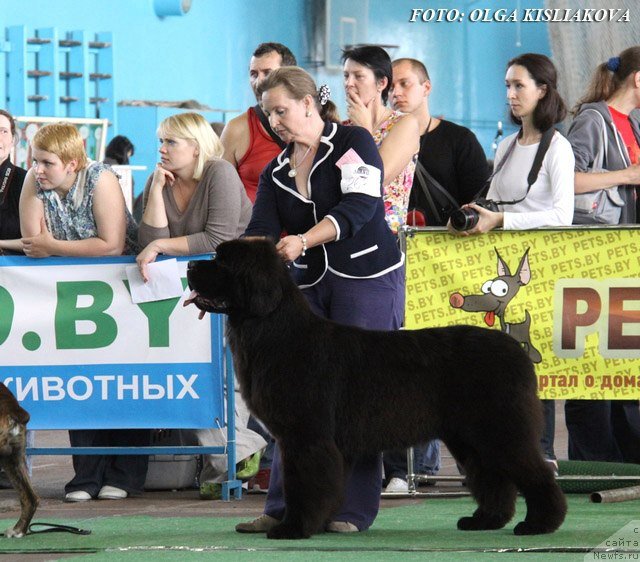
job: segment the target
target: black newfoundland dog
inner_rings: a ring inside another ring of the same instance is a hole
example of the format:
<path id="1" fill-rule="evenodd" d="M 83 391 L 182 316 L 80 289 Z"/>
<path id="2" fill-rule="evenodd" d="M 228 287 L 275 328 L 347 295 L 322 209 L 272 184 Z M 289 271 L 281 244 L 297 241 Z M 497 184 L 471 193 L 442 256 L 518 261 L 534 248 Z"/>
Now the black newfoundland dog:
<path id="1" fill-rule="evenodd" d="M 190 262 L 188 272 L 192 300 L 201 310 L 228 314 L 228 337 L 242 394 L 251 411 L 266 425 L 281 446 L 286 512 L 283 521 L 268 532 L 268 538 L 289 539 L 304 538 L 321 531 L 342 502 L 345 476 L 358 455 L 411 446 L 433 438 L 441 439 L 466 471 L 468 486 L 479 506 L 472 515 L 458 520 L 459 530 L 501 529 L 513 518 L 517 491 L 525 497 L 527 508 L 526 518 L 515 526 L 515 535 L 551 533 L 563 523 L 567 503 L 539 449 L 542 421 L 541 404 L 536 395 L 536 380 L 532 363 L 514 339 L 496 330 L 465 326 L 391 332 L 371 331 L 337 324 L 314 315 L 271 242 L 260 240 L 238 240 L 220 244 L 215 260 Z"/>

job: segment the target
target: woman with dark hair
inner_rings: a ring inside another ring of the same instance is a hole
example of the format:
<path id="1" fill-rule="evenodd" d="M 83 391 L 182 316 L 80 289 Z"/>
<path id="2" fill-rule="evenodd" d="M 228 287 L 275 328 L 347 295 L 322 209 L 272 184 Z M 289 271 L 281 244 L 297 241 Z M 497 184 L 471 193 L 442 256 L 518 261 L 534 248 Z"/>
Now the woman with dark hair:
<path id="1" fill-rule="evenodd" d="M 380 330 L 399 329 L 404 309 L 403 260 L 395 238 L 387 226 L 381 193 L 382 177 L 382 161 L 371 135 L 362 128 L 342 126 L 335 122 L 336 115 L 325 85 L 318 90 L 310 75 L 298 67 L 282 67 L 271 72 L 259 87 L 263 108 L 272 128 L 289 146 L 262 171 L 252 217 L 244 235 L 270 237 L 277 243 L 276 248 L 284 260 L 291 263 L 292 272 L 311 308 L 316 314 L 342 324 Z M 354 532 L 367 530 L 378 513 L 381 488 L 381 460 L 379 454 L 355 460 L 351 468 L 344 468 L 345 491 L 343 504 L 325 529 L 332 532 Z M 278 443 L 283 455 L 275 452 L 264 514 L 253 521 L 236 525 L 236 531 L 248 533 L 268 532 L 282 520 L 285 514 L 284 493 L 296 483 L 282 478 L 281 462 L 303 462 L 310 466 L 316 466 L 315 454 L 325 461 L 328 450 L 312 450 L 302 459 L 292 458 L 288 442 Z M 335 485 L 331 475 L 309 474 L 319 489 Z"/>
<path id="2" fill-rule="evenodd" d="M 574 204 L 574 158 L 570 143 L 558 132 L 553 130 L 553 126 L 564 119 L 568 110 L 557 89 L 557 71 L 552 61 L 543 54 L 527 53 L 510 60 L 507 65 L 505 80 L 511 121 L 521 127 L 518 132 L 506 137 L 498 147 L 494 163 L 494 171 L 486 198 L 499 202 L 498 211 L 492 211 L 473 203 L 463 206 L 476 210 L 479 219 L 473 228 L 461 231 L 453 229 L 450 219 L 448 226 L 451 232 L 463 236 L 485 233 L 497 227 L 512 230 L 532 229 L 545 226 L 566 226 L 572 223 Z M 544 399 L 545 427 L 541 445 L 545 459 L 557 467 L 553 446 L 555 429 L 555 401 Z M 532 168 L 545 133 L 552 135 L 536 179 L 530 186 L 527 177 Z"/>
<path id="3" fill-rule="evenodd" d="M 388 94 L 392 83 L 392 65 L 389 55 L 380 46 L 366 45 L 344 51 L 342 56 L 344 83 L 348 106 L 347 111 L 349 118 L 344 124 L 361 126 L 370 132 L 378 148 L 384 165 L 383 194 L 387 223 L 395 234 L 406 222 L 410 192 L 412 187 L 416 159 L 419 148 L 419 127 L 417 119 L 413 115 L 400 113 L 387 107 Z"/>
<path id="4" fill-rule="evenodd" d="M 574 107 L 575 118 L 567 134 L 575 155 L 575 193 L 582 193 L 615 187 L 624 202 L 621 209 L 620 224 L 638 223 L 637 193 L 640 183 L 640 120 L 636 110 L 640 109 L 640 46 L 633 46 L 597 66 L 585 96 Z M 579 460 L 640 463 L 640 412 L 637 400 L 566 400 L 565 405 L 565 416 L 568 433 L 568 454 L 570 459 Z M 604 154 L 603 169 L 594 171 L 594 162 L 600 154 Z"/>
<path id="5" fill-rule="evenodd" d="M 19 214 L 19 198 L 27 171 L 11 163 L 10 154 L 15 142 L 16 136 L 15 120 L 9 112 L 0 109 L 0 255 L 4 253 L 22 253 L 22 249 Z"/>
<path id="6" fill-rule="evenodd" d="M 634 46 L 611 58 L 597 67 L 585 94 L 573 110 L 575 117 L 567 136 L 573 148 L 575 159 L 575 194 L 616 187 L 624 202 L 619 224 L 632 224 L 637 222 L 636 191 L 640 182 L 640 120 L 635 110 L 640 109 L 640 46 Z M 606 155 L 603 168 L 596 173 L 590 172 L 597 155 L 603 150 Z M 607 139 L 604 147 L 603 139 Z"/>
<path id="7" fill-rule="evenodd" d="M 344 83 L 349 119 L 344 124 L 362 126 L 370 132 L 378 148 L 384 167 L 383 198 L 387 223 L 394 234 L 406 224 L 410 193 L 412 188 L 419 144 L 419 125 L 415 116 L 390 109 L 386 104 L 392 83 L 392 65 L 390 57 L 384 49 L 373 44 L 345 50 L 342 54 Z M 384 469 L 387 487 L 384 492 L 397 492 L 406 491 L 406 451 L 384 451 Z M 397 478 L 404 473 L 404 479 Z"/>
<path id="8" fill-rule="evenodd" d="M 113 138 L 109 143 L 106 149 L 104 163 L 111 165 L 128 165 L 130 159 L 134 154 L 135 151 L 133 143 L 125 136 L 119 135 Z"/>
<path id="9" fill-rule="evenodd" d="M 479 216 L 477 223 L 472 229 L 461 231 L 450 228 L 453 233 L 465 236 L 484 233 L 498 227 L 514 230 L 531 229 L 546 226 L 565 226 L 571 224 L 573 216 L 574 157 L 569 143 L 558 131 L 554 132 L 535 182 L 529 186 L 527 179 L 544 133 L 566 117 L 566 107 L 557 89 L 557 71 L 552 61 L 543 54 L 527 53 L 510 60 L 507 65 L 505 80 L 511 121 L 521 127 L 518 132 L 506 137 L 498 147 L 494 163 L 494 171 L 486 198 L 506 203 L 498 205 L 498 211 L 493 211 L 472 203 L 464 206 L 475 210 Z"/>

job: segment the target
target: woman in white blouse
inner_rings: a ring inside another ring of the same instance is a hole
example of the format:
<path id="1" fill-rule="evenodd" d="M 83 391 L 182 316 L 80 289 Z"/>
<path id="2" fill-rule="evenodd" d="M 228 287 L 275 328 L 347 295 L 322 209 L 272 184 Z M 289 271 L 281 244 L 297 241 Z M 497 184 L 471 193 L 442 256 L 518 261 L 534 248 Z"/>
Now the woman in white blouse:
<path id="1" fill-rule="evenodd" d="M 505 78 L 511 120 L 521 127 L 519 131 L 505 138 L 498 147 L 495 159 L 494 170 L 487 198 L 500 203 L 497 211 L 489 210 L 472 203 L 467 206 L 478 213 L 477 224 L 466 230 L 451 230 L 461 235 L 485 233 L 497 227 L 514 230 L 531 229 L 546 226 L 558 226 L 571 225 L 573 216 L 574 194 L 574 155 L 570 144 L 557 130 L 553 135 L 536 180 L 529 189 L 527 179 L 544 133 L 566 117 L 566 105 L 557 90 L 557 71 L 551 60 L 543 55 L 528 52 L 509 61 Z"/>

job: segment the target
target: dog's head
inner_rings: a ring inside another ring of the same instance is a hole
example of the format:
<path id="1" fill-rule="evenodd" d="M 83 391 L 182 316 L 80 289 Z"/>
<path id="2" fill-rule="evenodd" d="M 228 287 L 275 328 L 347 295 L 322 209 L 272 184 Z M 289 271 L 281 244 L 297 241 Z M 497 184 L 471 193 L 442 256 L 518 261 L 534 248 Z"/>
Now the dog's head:
<path id="1" fill-rule="evenodd" d="M 203 311 L 230 314 L 238 313 L 247 316 L 261 317 L 267 315 L 277 308 L 283 297 L 283 287 L 292 283 L 285 265 L 275 249 L 275 245 L 270 241 L 258 239 L 228 241 L 219 245 L 214 260 L 189 261 L 187 275 L 189 286 L 195 293 L 190 300 Z"/>

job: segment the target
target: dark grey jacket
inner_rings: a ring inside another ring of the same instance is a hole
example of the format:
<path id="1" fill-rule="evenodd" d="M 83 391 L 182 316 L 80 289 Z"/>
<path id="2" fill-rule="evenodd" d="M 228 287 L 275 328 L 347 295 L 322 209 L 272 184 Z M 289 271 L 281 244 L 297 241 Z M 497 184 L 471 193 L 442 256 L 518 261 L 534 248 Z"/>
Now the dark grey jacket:
<path id="1" fill-rule="evenodd" d="M 594 112 L 589 110 L 594 110 L 601 114 L 607 126 L 607 137 L 608 143 L 604 167 L 606 171 L 615 171 L 624 169 L 631 165 L 630 158 L 622 137 L 615 126 L 605 101 L 583 104 L 570 127 L 567 136 L 572 146 L 575 157 L 575 172 L 586 172 L 590 170 L 602 144 L 602 122 Z M 630 224 L 636 223 L 636 211 L 634 194 L 635 186 L 619 186 L 619 192 L 625 203 L 621 215 L 620 224 Z M 640 122 L 637 111 L 631 113 L 631 123 L 636 139 L 640 145 Z"/>

